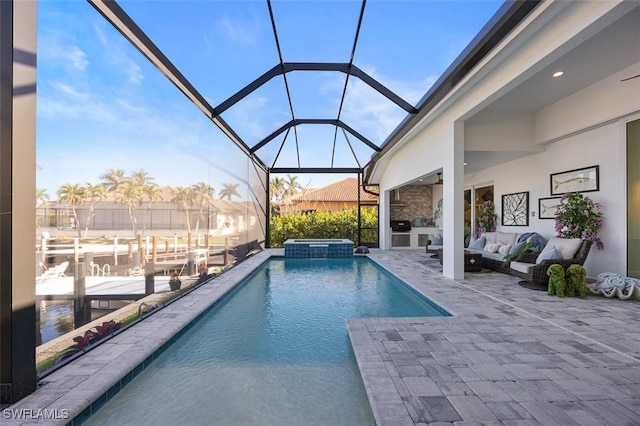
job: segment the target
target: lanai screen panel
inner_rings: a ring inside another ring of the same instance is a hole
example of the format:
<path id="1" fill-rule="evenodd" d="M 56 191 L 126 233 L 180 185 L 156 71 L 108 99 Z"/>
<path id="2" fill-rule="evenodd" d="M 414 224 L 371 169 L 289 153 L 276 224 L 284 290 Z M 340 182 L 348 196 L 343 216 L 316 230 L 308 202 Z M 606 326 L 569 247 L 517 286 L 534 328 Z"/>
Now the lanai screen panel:
<path id="1" fill-rule="evenodd" d="M 500 1 L 373 1 L 367 2 L 365 16 L 363 20 L 359 43 L 353 62 L 359 67 L 368 71 L 383 84 L 411 104 L 416 105 L 423 96 L 489 20 L 504 2 Z"/>
<path id="2" fill-rule="evenodd" d="M 56 245 L 73 246 L 73 238 L 78 238 L 81 246 L 96 244 L 93 261 L 101 271 L 88 270 L 87 276 L 106 273 L 105 265 L 109 265 L 109 276 L 129 276 L 143 261 L 127 258 L 127 243 L 132 242 L 135 252 L 139 255 L 138 238 L 158 238 L 160 250 L 177 240 L 184 251 L 188 235 L 202 247 L 208 234 L 212 247 L 227 243 L 232 246 L 254 240 L 265 241 L 267 172 L 259 167 L 127 40 L 86 2 L 38 2 L 38 11 L 37 172 L 37 217 L 36 240 L 47 240 L 47 252 L 34 253 L 34 264 L 40 281 L 44 268 L 38 265 L 40 259 L 48 268 L 69 260 L 68 277 L 73 277 L 74 254 L 54 253 Z M 115 236 L 124 247 L 116 264 L 112 255 Z M 54 338 L 45 331 L 39 334 L 39 343 Z M 180 270 L 186 260 L 186 250 L 181 264 L 179 260 L 169 270 Z M 111 253 L 101 254 L 100 245 L 108 247 Z M 80 261 L 88 262 L 83 250 L 79 255 Z M 58 335 L 70 330 L 58 329 Z"/>
<path id="3" fill-rule="evenodd" d="M 500 6 L 502 2 L 486 1 L 426 2 L 404 1 L 347 2 L 305 1 L 265 1 L 203 2 L 135 1 L 123 0 L 120 4 L 213 107 L 215 113 L 227 122 L 247 146 L 254 146 L 289 120 L 320 119 L 339 120 L 370 140 L 371 144 L 379 148 L 408 114 L 412 114 L 426 92 Z M 281 167 L 298 167 L 298 158 L 307 154 L 297 153 L 277 159 Z M 354 145 L 358 158 L 368 159 L 376 149 Z M 366 163 L 358 165 L 350 155 L 339 159 L 346 167 L 364 167 Z M 379 93 L 384 89 L 406 104 L 402 107 L 385 95 Z M 297 139 L 298 128 L 292 128 L 290 136 L 297 145 L 305 143 Z M 289 70 L 301 64 L 310 66 L 314 71 Z M 379 87 L 374 88 L 362 79 L 361 71 Z M 336 164 L 335 155 L 329 155 L 325 168 Z M 266 164 L 271 163 L 260 157 L 260 152 L 275 152 L 258 147 L 256 154 Z M 323 71 L 316 69 L 319 64 L 334 64 Z M 282 143 L 275 139 L 265 143 L 278 146 Z M 285 157 L 292 161 L 283 165 Z"/>

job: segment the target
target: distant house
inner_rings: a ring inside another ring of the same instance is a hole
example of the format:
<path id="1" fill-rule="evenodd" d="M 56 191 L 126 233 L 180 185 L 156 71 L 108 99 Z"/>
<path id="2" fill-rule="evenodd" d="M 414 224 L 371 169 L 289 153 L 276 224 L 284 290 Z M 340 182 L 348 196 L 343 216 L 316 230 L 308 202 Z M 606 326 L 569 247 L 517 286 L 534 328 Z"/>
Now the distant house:
<path id="1" fill-rule="evenodd" d="M 360 200 L 361 204 L 374 205 L 378 205 L 378 196 L 364 191 L 358 184 L 358 178 L 347 178 L 320 188 L 307 190 L 286 199 L 280 204 L 280 212 L 298 212 L 321 211 L 337 212 L 347 209 L 357 207 L 358 203 L 358 189 L 360 192 Z"/>
<path id="2" fill-rule="evenodd" d="M 187 215 L 183 206 L 172 201 L 173 196 L 171 187 L 161 187 L 161 200 L 148 203 L 146 196 L 135 208 L 134 213 L 139 234 L 151 231 L 186 231 L 190 227 L 193 232 L 207 232 L 211 235 L 225 235 L 243 231 L 257 226 L 261 212 L 254 202 L 213 199 L 203 205 L 201 210 L 199 205 L 194 201 L 189 207 L 189 225 L 187 225 Z M 94 213 L 88 225 L 89 231 L 109 231 L 130 230 L 132 226 L 127 205 L 116 200 L 116 195 L 109 192 L 107 199 L 96 202 L 93 207 Z M 50 228 L 60 230 L 76 230 L 76 224 L 69 204 L 55 200 L 40 205 L 36 210 L 37 227 L 41 229 Z M 85 229 L 90 213 L 90 201 L 76 207 L 80 229 Z"/>

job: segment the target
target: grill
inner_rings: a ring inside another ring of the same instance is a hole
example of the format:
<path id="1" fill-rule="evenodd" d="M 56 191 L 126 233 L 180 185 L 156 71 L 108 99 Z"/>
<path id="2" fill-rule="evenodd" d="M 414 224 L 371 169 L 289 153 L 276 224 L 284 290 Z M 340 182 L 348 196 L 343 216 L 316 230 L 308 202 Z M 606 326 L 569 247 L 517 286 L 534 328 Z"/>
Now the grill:
<path id="1" fill-rule="evenodd" d="M 411 224 L 409 220 L 392 220 L 390 221 L 390 225 L 391 227 L 393 232 L 409 232 L 411 229 Z"/>

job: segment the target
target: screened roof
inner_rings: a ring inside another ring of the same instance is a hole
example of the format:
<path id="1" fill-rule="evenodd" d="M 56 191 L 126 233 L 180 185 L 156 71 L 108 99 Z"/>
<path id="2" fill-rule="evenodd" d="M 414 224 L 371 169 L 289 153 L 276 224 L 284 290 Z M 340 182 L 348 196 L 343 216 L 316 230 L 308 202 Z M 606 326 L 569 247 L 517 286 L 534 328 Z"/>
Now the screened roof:
<path id="1" fill-rule="evenodd" d="M 272 172 L 353 171 L 363 169 L 376 153 L 388 146 L 443 91 L 453 86 L 504 34 L 509 22 L 517 21 L 534 6 L 496 1 L 263 1 L 121 1 L 117 3 L 88 0 L 109 20 L 244 151 Z"/>

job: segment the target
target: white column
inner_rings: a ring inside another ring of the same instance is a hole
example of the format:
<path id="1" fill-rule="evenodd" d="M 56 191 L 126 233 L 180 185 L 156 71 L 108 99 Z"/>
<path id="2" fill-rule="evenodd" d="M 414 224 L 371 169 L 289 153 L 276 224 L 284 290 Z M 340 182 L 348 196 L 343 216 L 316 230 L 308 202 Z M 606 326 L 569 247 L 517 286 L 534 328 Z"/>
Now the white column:
<path id="1" fill-rule="evenodd" d="M 443 233 L 444 237 L 443 246 L 444 259 L 443 264 L 443 276 L 455 279 L 464 279 L 464 273 L 464 154 L 464 122 L 459 122 L 453 123 L 452 139 L 449 143 L 449 150 L 443 159 Z"/>

